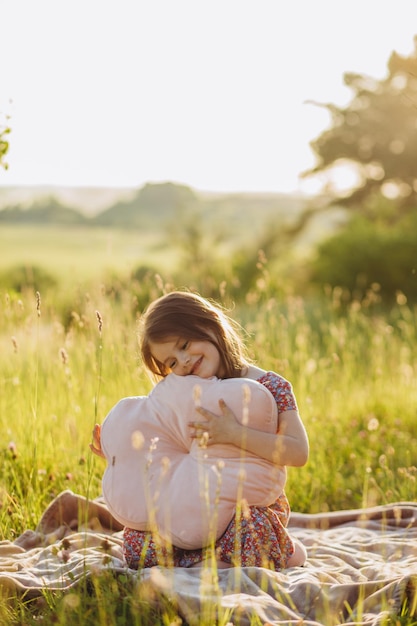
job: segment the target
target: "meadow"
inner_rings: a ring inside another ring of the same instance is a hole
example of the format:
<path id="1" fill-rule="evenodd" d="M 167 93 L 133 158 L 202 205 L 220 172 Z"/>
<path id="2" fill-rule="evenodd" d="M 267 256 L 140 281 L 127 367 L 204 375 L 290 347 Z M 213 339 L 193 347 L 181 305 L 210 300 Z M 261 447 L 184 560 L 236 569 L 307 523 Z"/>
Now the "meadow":
<path id="1" fill-rule="evenodd" d="M 138 260 L 137 236 L 133 233 L 80 233 L 69 241 L 64 232 L 19 231 L 19 256 L 11 232 L 3 229 L 1 271 L 26 256 L 57 273 L 58 285 L 45 291 L 29 288 L 18 293 L 0 285 L 0 512 L 2 539 L 13 539 L 29 528 L 34 528 L 51 499 L 66 488 L 91 498 L 100 496 L 103 461 L 90 453 L 91 430 L 121 397 L 147 394 L 152 385 L 138 357 L 137 322 L 143 305 L 123 279 L 116 290 L 108 275 L 127 274 Z M 235 301 L 231 314 L 246 327 L 251 357 L 263 367 L 277 371 L 291 381 L 310 440 L 311 452 L 307 466 L 289 470 L 287 492 L 293 510 L 310 513 L 417 500 L 416 418 L 417 404 L 417 311 L 404 301 L 389 310 L 382 310 L 371 293 L 367 301 L 344 303 L 337 289 L 320 294 L 303 295 L 276 284 L 265 263 L 262 281 L 257 282 L 257 289 Z M 60 595 L 45 594 L 43 603 L 34 604 L 15 597 L 0 603 L 0 622 L 7 624 L 180 624 L 172 608 L 144 610 L 127 581 L 103 578 L 94 582 L 94 590 L 79 588 L 79 600 L 72 610 Z M 157 240 L 142 239 L 143 258 L 168 268 L 175 252 L 161 249 Z M 176 286 L 161 275 L 146 275 L 141 286 L 142 299 L 153 298 Z M 218 299 L 228 306 L 232 305 L 227 284 L 218 284 Z M 397 624 L 413 624 L 412 618 L 398 618 Z"/>

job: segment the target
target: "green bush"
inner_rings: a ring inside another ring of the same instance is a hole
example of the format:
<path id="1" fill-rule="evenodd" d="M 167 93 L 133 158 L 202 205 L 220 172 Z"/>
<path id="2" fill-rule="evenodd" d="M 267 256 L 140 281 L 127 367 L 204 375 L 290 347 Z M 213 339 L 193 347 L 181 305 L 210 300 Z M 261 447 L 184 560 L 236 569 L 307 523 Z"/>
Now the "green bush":
<path id="1" fill-rule="evenodd" d="M 417 302 L 417 217 L 413 216 L 392 227 L 382 226 L 360 217 L 356 217 L 339 233 L 319 245 L 316 256 L 311 266 L 311 280 L 316 284 L 342 288 L 348 293 L 349 299 L 363 301 L 372 291 L 385 304 L 391 304 L 404 295 L 410 303 Z"/>
<path id="2" fill-rule="evenodd" d="M 30 265 L 18 265 L 0 273 L 0 285 L 3 289 L 13 291 L 17 293 L 21 293 L 27 289 L 31 289 L 39 291 L 45 291 L 50 288 L 55 287 L 57 283 L 56 278 L 51 274 L 41 267 Z"/>

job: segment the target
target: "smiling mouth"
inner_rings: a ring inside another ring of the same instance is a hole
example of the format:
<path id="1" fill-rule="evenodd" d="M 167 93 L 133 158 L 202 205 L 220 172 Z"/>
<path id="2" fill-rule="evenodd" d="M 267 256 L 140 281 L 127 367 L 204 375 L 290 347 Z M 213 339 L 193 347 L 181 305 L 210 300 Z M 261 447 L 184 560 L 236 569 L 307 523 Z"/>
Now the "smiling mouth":
<path id="1" fill-rule="evenodd" d="M 202 361 L 202 357 L 200 357 L 193 366 L 191 370 L 191 373 L 192 375 L 196 373 L 198 370 Z"/>

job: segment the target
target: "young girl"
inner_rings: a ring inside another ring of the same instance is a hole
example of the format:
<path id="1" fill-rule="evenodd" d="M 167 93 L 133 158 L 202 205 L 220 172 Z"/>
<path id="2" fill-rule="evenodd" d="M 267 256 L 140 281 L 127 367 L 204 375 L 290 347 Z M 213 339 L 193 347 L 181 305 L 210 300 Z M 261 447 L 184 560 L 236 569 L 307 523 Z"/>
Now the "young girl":
<path id="1" fill-rule="evenodd" d="M 230 378 L 243 377 L 256 380 L 267 387 L 277 401 L 279 429 L 276 435 L 250 429 L 249 436 L 242 438 L 242 426 L 224 402 L 219 403 L 220 416 L 210 412 L 201 407 L 196 410 L 201 414 L 201 420 L 189 422 L 192 437 L 200 437 L 203 432 L 208 445 L 226 443 L 241 447 L 243 439 L 247 451 L 282 466 L 303 466 L 308 460 L 308 438 L 299 414 L 290 383 L 276 373 L 265 371 L 249 363 L 236 323 L 223 313 L 220 307 L 193 293 L 176 291 L 163 296 L 152 303 L 142 316 L 141 351 L 143 361 L 156 381 L 172 372 L 181 376 L 193 375 L 205 378 Z M 271 567 L 276 570 L 305 564 L 306 550 L 298 541 L 291 538 L 286 528 L 291 510 L 284 492 L 273 505 L 266 507 L 251 507 L 242 515 L 236 516 L 216 543 L 215 550 L 218 567 L 229 567 L 234 565 Z M 161 547 L 150 533 L 125 527 L 124 532 L 124 554 L 129 567 L 150 567 L 160 563 Z M 204 550 L 185 550 L 172 546 L 173 566 L 187 567 L 200 566 L 204 558 Z M 99 429 L 95 428 L 92 450 L 100 455 Z"/>

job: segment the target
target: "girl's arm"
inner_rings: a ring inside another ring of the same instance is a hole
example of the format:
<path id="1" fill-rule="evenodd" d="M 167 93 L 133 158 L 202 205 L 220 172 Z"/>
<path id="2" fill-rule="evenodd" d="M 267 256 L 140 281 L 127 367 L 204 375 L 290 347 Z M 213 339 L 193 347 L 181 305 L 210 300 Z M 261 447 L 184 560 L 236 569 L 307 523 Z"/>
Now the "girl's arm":
<path id="1" fill-rule="evenodd" d="M 206 432 L 205 439 L 208 446 L 217 443 L 228 443 L 244 449 L 255 455 L 281 466 L 302 466 L 307 462 L 309 450 L 308 437 L 300 416 L 297 410 L 289 410 L 281 412 L 278 417 L 279 421 L 279 430 L 277 434 L 273 434 L 260 431 L 243 426 L 238 422 L 234 414 L 228 407 L 224 401 L 219 402 L 221 414 L 217 415 L 201 407 L 196 410 L 204 417 L 204 421 L 199 422 L 195 421 L 188 423 L 192 429 L 191 436 L 198 439 Z"/>

